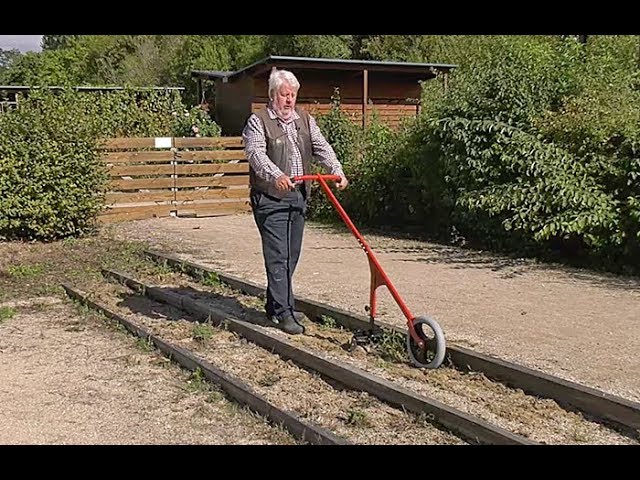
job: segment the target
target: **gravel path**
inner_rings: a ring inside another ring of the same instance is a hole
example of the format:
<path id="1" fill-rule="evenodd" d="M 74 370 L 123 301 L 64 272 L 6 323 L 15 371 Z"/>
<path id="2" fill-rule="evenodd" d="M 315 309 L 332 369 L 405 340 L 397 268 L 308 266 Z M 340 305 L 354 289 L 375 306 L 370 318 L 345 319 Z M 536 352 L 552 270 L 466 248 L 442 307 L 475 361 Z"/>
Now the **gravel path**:
<path id="1" fill-rule="evenodd" d="M 363 234 L 413 314 L 430 314 L 443 327 L 447 341 L 568 379 L 636 401 L 640 401 L 640 304 L 640 280 L 599 274 L 523 260 L 517 260 L 425 242 Z M 251 214 L 203 218 L 166 218 L 124 223 L 107 227 L 104 234 L 151 242 L 157 248 L 262 284 L 265 279 L 259 236 Z M 295 280 L 296 294 L 362 314 L 368 301 L 369 269 L 366 258 L 353 236 L 345 229 L 338 230 L 309 223 L 305 232 L 303 252 Z M 379 292 L 379 318 L 403 326 L 405 319 L 384 287 Z"/>

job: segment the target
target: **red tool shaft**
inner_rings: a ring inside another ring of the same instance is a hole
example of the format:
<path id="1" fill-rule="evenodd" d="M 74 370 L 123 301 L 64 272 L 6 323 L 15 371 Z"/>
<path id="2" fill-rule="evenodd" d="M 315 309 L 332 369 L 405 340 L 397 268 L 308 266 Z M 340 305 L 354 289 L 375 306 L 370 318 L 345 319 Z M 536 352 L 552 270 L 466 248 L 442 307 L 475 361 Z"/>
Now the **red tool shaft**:
<path id="1" fill-rule="evenodd" d="M 341 176 L 316 174 L 314 175 L 306 175 L 294 177 L 292 181 L 317 180 L 339 215 L 356 238 L 368 257 L 371 273 L 370 302 L 370 312 L 371 318 L 374 318 L 376 313 L 376 291 L 378 287 L 383 285 L 387 287 L 390 293 L 407 319 L 411 334 L 419 345 L 423 343 L 421 338 L 416 334 L 412 324 L 413 316 L 391 281 L 382 268 L 378 260 L 370 247 L 364 238 L 357 229 L 325 181 L 339 181 Z"/>

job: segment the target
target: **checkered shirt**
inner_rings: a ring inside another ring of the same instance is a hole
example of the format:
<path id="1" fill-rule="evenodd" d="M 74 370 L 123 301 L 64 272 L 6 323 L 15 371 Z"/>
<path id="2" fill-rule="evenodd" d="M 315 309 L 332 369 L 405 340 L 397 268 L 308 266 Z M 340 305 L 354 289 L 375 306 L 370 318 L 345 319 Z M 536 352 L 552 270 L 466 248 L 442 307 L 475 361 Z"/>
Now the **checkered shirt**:
<path id="1" fill-rule="evenodd" d="M 248 120 L 242 135 L 245 146 L 245 150 L 249 163 L 259 177 L 271 183 L 284 174 L 269 158 L 266 153 L 266 138 L 264 126 L 256 115 L 252 114 Z M 331 174 L 343 176 L 343 171 L 334 151 L 321 132 L 314 118 L 309 114 L 309 123 L 313 155 Z M 275 111 L 268 107 L 267 111 L 271 119 L 277 119 L 279 125 L 286 133 L 294 147 L 291 153 L 292 176 L 303 175 L 303 165 L 298 143 L 297 131 L 294 120 L 301 118 L 295 110 L 289 121 L 285 122 L 276 115 Z"/>

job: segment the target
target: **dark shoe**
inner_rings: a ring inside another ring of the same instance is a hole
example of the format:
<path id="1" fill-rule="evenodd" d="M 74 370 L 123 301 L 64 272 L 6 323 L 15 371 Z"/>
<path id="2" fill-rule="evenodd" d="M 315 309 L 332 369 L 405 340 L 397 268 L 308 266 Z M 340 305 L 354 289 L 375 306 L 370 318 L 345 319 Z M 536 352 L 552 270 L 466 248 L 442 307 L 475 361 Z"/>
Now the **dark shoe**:
<path id="1" fill-rule="evenodd" d="M 309 319 L 303 312 L 298 311 L 294 311 L 294 317 L 297 323 L 301 324 L 310 320 Z"/>
<path id="2" fill-rule="evenodd" d="M 271 320 L 276 327 L 288 333 L 293 335 L 300 334 L 304 333 L 304 327 L 297 323 L 293 315 L 288 312 L 279 316 L 274 316 L 270 317 Z"/>

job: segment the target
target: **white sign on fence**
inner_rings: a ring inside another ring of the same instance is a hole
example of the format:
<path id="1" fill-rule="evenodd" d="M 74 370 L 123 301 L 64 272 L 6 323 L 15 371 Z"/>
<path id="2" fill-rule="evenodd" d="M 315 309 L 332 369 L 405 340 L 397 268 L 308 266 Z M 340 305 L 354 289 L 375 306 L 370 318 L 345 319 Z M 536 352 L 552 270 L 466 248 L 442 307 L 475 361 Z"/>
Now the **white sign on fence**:
<path id="1" fill-rule="evenodd" d="M 155 148 L 159 149 L 162 148 L 171 148 L 172 146 L 172 137 L 156 137 L 155 140 Z"/>

